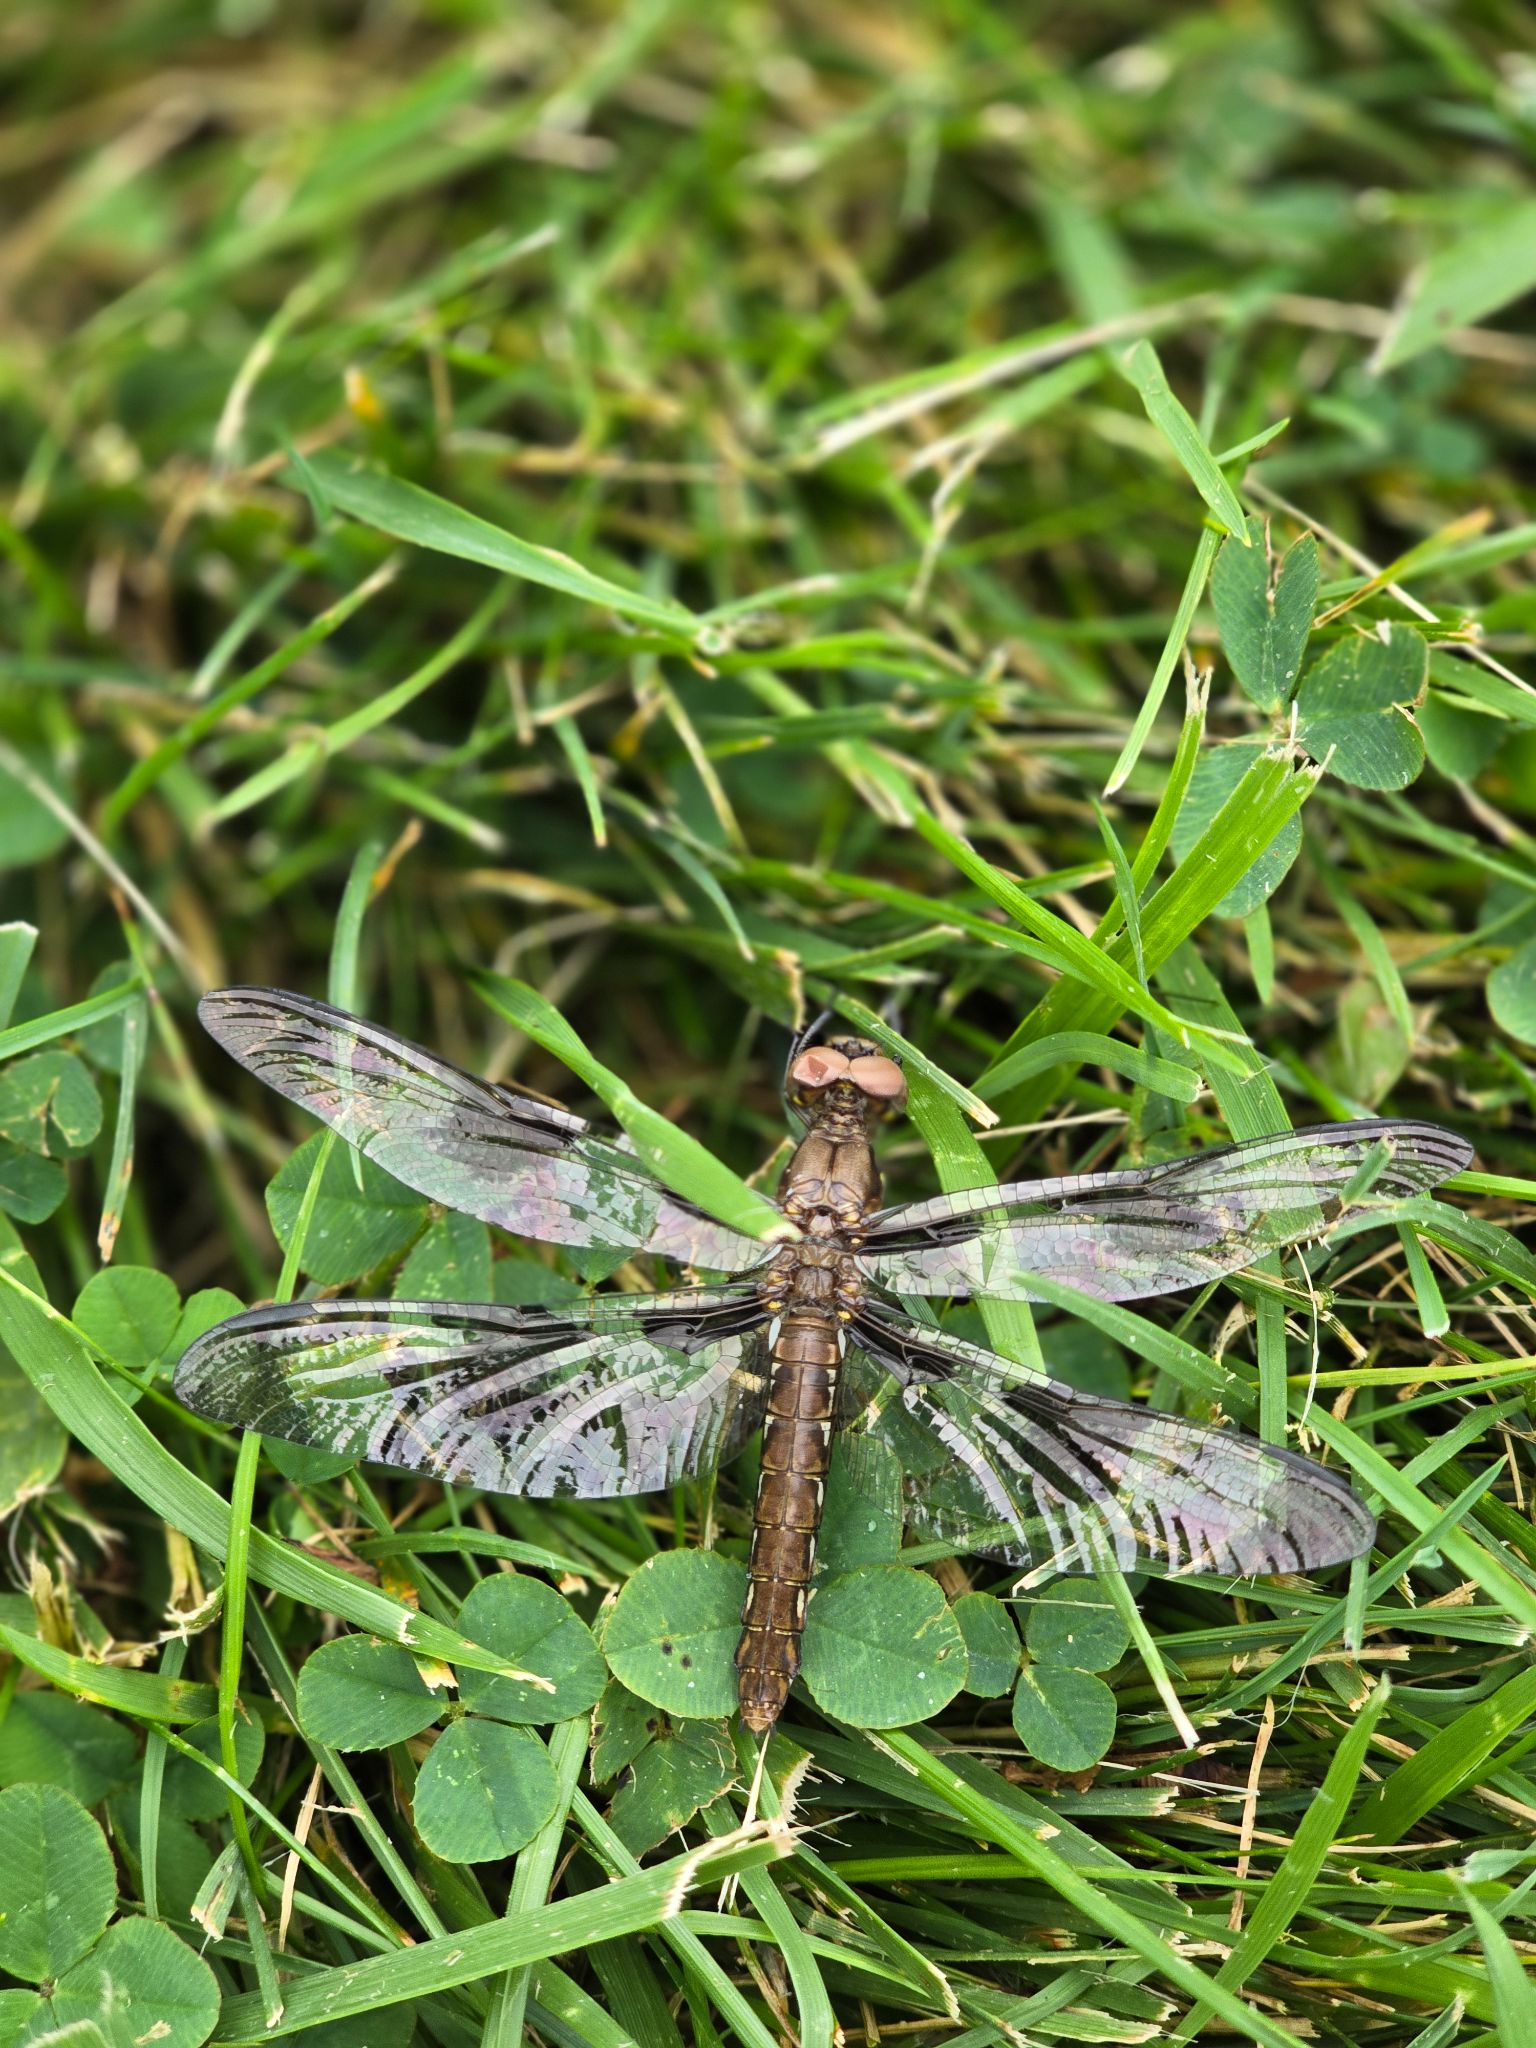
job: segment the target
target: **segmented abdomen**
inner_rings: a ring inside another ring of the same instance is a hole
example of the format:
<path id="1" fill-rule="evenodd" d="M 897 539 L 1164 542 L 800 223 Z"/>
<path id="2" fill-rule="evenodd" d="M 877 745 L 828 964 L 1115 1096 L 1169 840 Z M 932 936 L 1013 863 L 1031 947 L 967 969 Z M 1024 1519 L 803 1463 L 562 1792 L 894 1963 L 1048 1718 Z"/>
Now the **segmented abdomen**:
<path id="1" fill-rule="evenodd" d="M 771 1730 L 782 1712 L 799 1667 L 805 1603 L 813 1570 L 830 1454 L 839 1358 L 837 1325 L 831 1316 L 785 1316 L 775 1342 L 749 1567 L 749 1585 L 736 1661 L 742 1717 L 747 1727 L 762 1735 Z"/>

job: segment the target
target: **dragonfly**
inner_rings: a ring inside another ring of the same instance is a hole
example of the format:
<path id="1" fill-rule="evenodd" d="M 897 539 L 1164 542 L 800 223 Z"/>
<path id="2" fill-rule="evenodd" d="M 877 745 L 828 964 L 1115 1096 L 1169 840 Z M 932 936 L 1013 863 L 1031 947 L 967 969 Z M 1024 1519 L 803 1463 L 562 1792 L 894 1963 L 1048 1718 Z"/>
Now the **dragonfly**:
<path id="1" fill-rule="evenodd" d="M 239 986 L 204 996 L 201 1021 L 234 1059 L 418 1193 L 513 1235 L 677 1265 L 685 1283 L 659 1292 L 593 1293 L 556 1305 L 310 1298 L 241 1312 L 196 1339 L 178 1363 L 174 1389 L 189 1409 L 218 1422 L 498 1494 L 589 1499 L 645 1494 L 713 1470 L 762 1432 L 737 1673 L 743 1723 L 764 1738 L 778 1722 L 796 1679 L 835 1434 L 857 1455 L 899 1459 L 909 1531 L 1041 1575 L 1150 1563 L 1167 1574 L 1265 1575 L 1323 1570 L 1369 1550 L 1375 1516 L 1336 1471 L 1241 1431 L 1083 1392 L 955 1334 L 911 1300 L 1038 1300 L 1042 1281 L 1111 1303 L 1202 1287 L 1326 1231 L 1367 1204 L 1419 1195 L 1467 1167 L 1473 1151 L 1462 1137 L 1426 1122 L 1372 1118 L 1294 1130 L 1138 1167 L 996 1184 L 884 1208 L 874 1137 L 907 1101 L 903 1067 L 867 1037 L 812 1029 L 791 1045 L 784 1099 L 801 1132 L 777 1192 L 787 1231 L 772 1243 L 720 1222 L 654 1178 L 628 1143 L 522 1087 L 483 1080 L 381 1027 L 302 994 Z"/>

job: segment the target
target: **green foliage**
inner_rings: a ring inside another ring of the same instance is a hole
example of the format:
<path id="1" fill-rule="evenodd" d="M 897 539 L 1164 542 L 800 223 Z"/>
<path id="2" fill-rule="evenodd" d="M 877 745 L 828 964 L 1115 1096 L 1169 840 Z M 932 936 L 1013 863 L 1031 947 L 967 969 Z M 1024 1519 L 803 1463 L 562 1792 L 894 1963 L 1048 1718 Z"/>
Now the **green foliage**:
<path id="1" fill-rule="evenodd" d="M 56 854 L 68 839 L 68 823 L 49 807 L 34 787 L 20 780 L 6 761 L 0 759 L 0 869 L 30 867 Z M 66 792 L 49 756 L 40 749 L 25 749 L 25 765 L 40 781 L 61 796 Z"/>
<path id="2" fill-rule="evenodd" d="M 428 1219 L 427 1202 L 361 1155 L 334 1144 L 326 1158 L 311 1222 L 304 1240 L 304 1264 L 311 1278 L 321 1285 L 341 1285 L 404 1251 L 421 1232 Z M 325 1133 L 315 1133 L 293 1152 L 267 1188 L 267 1206 L 274 1233 L 285 1251 L 290 1250 Z"/>
<path id="3" fill-rule="evenodd" d="M 1536 283 L 1536 200 L 1528 198 L 1507 204 L 1496 199 L 1472 230 L 1444 243 L 1413 277 L 1375 358 L 1377 369 L 1395 368 L 1441 343 L 1449 329 L 1477 322 L 1522 296 Z"/>
<path id="4" fill-rule="evenodd" d="M 136 1758 L 136 1744 L 130 1728 L 101 1710 L 52 1691 L 20 1691 L 14 1695 L 0 1724 L 0 1787 L 29 1784 L 59 1786 L 85 1807 L 95 1807 L 128 1778 Z"/>
<path id="5" fill-rule="evenodd" d="M 1480 2048 L 1531 2033 L 1531 1354 L 1536 1186 L 1536 714 L 1527 415 L 1533 370 L 1529 6 L 1058 10 L 917 7 L 901 15 L 575 3 L 520 36 L 516 9 L 102 6 L 82 36 L 55 0 L 12 0 L 3 45 L 0 620 L 0 1519 L 13 1570 L 0 1627 L 0 2041 L 420 2048 L 992 2038 Z M 320 1137 L 200 1033 L 196 994 L 230 979 L 331 994 L 461 1063 L 621 1124 L 693 1200 L 772 1229 L 785 1027 L 823 1005 L 906 1053 L 916 1115 L 881 1144 L 887 1199 L 1163 1157 L 1225 1136 L 1375 1109 L 1452 1123 L 1478 1145 L 1474 1175 L 1198 1297 L 935 1307 L 948 1329 L 1106 1396 L 1290 1432 L 1381 1503 L 1379 1548 L 1348 1577 L 1047 1584 L 933 1539 L 916 1511 L 949 1452 L 914 1424 L 909 1461 L 844 1436 L 830 1472 L 805 1662 L 756 1797 L 795 1826 L 734 1845 L 757 1758 L 731 1717 L 755 1452 L 650 1499 L 504 1499 L 265 1441 L 249 1515 L 249 1596 L 227 1589 L 237 1435 L 183 1415 L 168 1375 L 196 1334 L 289 1288 L 515 1304 L 694 1282 L 657 1262 L 532 1244 L 432 1207 L 335 1144 L 290 1270 Z"/>
<path id="6" fill-rule="evenodd" d="M 361 1751 L 383 1748 L 421 1732 L 439 1717 L 443 1704 L 427 1687 L 413 1658 L 403 1650 L 354 1634 L 321 1646 L 307 1660 L 299 1676 L 298 1705 L 302 1728 L 312 1740 L 340 1750 Z"/>
<path id="7" fill-rule="evenodd" d="M 1012 1691 L 1020 1667 L 1020 1641 L 1012 1618 L 1004 1603 L 987 1592 L 973 1591 L 956 1600 L 951 1611 L 964 1639 L 967 1660 L 965 1690 L 983 1697 L 998 1697 Z"/>
<path id="8" fill-rule="evenodd" d="M 1105 1586 L 1096 1580 L 1075 1577 L 1055 1581 L 1031 1600 L 1024 1630 L 1025 1662 L 1013 1695 L 1012 1720 L 1020 1739 L 1035 1759 L 1055 1770 L 1076 1772 L 1090 1769 L 1107 1754 L 1114 1740 L 1118 1710 L 1115 1692 L 1097 1675 L 1119 1664 L 1129 1644 L 1129 1628 Z"/>
<path id="9" fill-rule="evenodd" d="M 594 1780 L 601 1783 L 612 1780 L 631 1763 L 662 1725 L 660 1712 L 616 1680 L 609 1680 L 592 1717 L 591 1768 Z"/>
<path id="10" fill-rule="evenodd" d="M 701 1807 L 715 1801 L 738 1777 L 736 1754 L 724 1721 L 688 1720 L 675 1725 L 665 1721 L 632 1761 L 625 1781 L 614 1798 L 609 1816 L 610 1824 L 632 1854 L 641 1856 L 691 1820 Z"/>
<path id="11" fill-rule="evenodd" d="M 1116 1700 L 1111 1688 L 1096 1674 L 1069 1666 L 1029 1662 L 1021 1674 L 1013 1695 L 1012 1724 L 1028 1754 L 1055 1771 L 1078 1772 L 1089 1769 L 1107 1755 L 1115 1734 Z"/>
<path id="12" fill-rule="evenodd" d="M 1054 1581 L 1031 1600 L 1023 1636 L 1031 1660 L 1094 1672 L 1107 1671 L 1116 1665 L 1125 1653 L 1130 1638 L 1124 1622 L 1105 1587 L 1095 1579 L 1075 1577 Z"/>
<path id="13" fill-rule="evenodd" d="M 492 1298 L 492 1253 L 489 1229 L 480 1221 L 450 1211 L 434 1218 L 402 1262 L 393 1290 L 398 1300 L 487 1301 Z"/>
<path id="14" fill-rule="evenodd" d="M 225 1799 L 213 1773 L 182 1752 L 169 1757 L 164 1772 L 162 1799 L 164 1812 L 189 1821 L 212 1821 L 225 1810 Z M 256 1778 L 265 1747 L 265 1733 L 260 1723 L 242 1718 L 236 1721 L 234 1736 L 236 1774 L 242 1783 L 252 1783 Z M 194 1723 L 181 1730 L 181 1740 L 187 1747 L 209 1761 L 219 1759 L 221 1746 L 217 1721 L 211 1717 Z"/>
<path id="15" fill-rule="evenodd" d="M 589 570 L 568 556 L 526 543 L 433 494 L 389 476 L 351 468 L 334 457 L 322 455 L 306 461 L 307 480 L 317 487 L 326 504 L 416 546 L 478 562 L 686 638 L 694 621 L 681 606 L 651 600 Z"/>
<path id="16" fill-rule="evenodd" d="M 1410 714 L 1423 698 L 1427 675 L 1427 651 L 1423 639 L 1402 625 L 1383 628 L 1381 637 L 1352 634 L 1334 645 L 1306 672 L 1296 698 L 1300 734 L 1313 754 L 1343 781 L 1366 789 L 1396 790 L 1417 777 L 1425 757 L 1422 737 Z"/>
<path id="17" fill-rule="evenodd" d="M 72 1319 L 85 1336 L 118 1366 L 138 1376 L 150 1372 L 170 1355 L 179 1355 L 183 1305 L 171 1278 L 150 1268 L 116 1264 L 93 1275 L 76 1298 Z"/>
<path id="18" fill-rule="evenodd" d="M 64 1197 L 69 1182 L 62 1162 L 88 1149 L 101 1129 L 103 1104 L 86 1066 L 72 1053 L 51 1049 L 0 1067 L 0 1210 L 26 1223 L 39 1223 L 52 1214 Z"/>
<path id="19" fill-rule="evenodd" d="M 86 1150 L 100 1132 L 102 1117 L 101 1099 L 85 1065 L 71 1053 L 54 1050 L 17 1061 L 0 1072 L 0 1138 L 8 1144 L 45 1157 L 62 1158 Z"/>
<path id="20" fill-rule="evenodd" d="M 746 1569 L 716 1552 L 672 1551 L 652 1556 L 626 1580 L 602 1630 L 602 1651 L 612 1672 L 632 1693 L 677 1717 L 716 1718 L 733 1712 L 736 1705 L 736 1678 L 733 1661 L 746 1589 Z"/>
<path id="21" fill-rule="evenodd" d="M 168 1353 L 169 1360 L 174 1362 L 196 1338 L 242 1309 L 243 1305 L 237 1297 L 225 1288 L 199 1289 L 189 1297 L 183 1306 Z"/>
<path id="22" fill-rule="evenodd" d="M 895 1563 L 899 1553 L 902 1527 L 901 1472 L 891 1448 L 876 1438 L 854 1438 L 846 1434 L 835 1440 L 823 1505 L 823 1521 L 818 1553 L 819 1572 L 822 1577 L 867 1564 Z"/>
<path id="23" fill-rule="evenodd" d="M 807 1608 L 803 1676 L 812 1696 L 825 1713 L 862 1727 L 893 1727 L 929 1718 L 955 1697 L 967 1681 L 965 1636 L 937 1586 L 928 1576 L 899 1565 L 872 1565 L 843 1573 L 820 1588 Z"/>
<path id="24" fill-rule="evenodd" d="M 1198 761 L 1172 833 L 1172 849 L 1182 862 L 1190 859 L 1205 834 L 1265 753 L 1262 742 L 1241 741 L 1204 753 Z M 1301 850 L 1303 829 L 1298 818 L 1288 819 L 1233 886 L 1215 906 L 1215 915 L 1232 918 L 1246 917 L 1268 900 L 1281 885 Z"/>
<path id="25" fill-rule="evenodd" d="M 15 1511 L 21 1503 L 50 1486 L 61 1471 L 67 1448 L 67 1435 L 42 1396 L 8 1356 L 0 1348 L 0 1519 Z"/>
<path id="26" fill-rule="evenodd" d="M 1495 1021 L 1513 1037 L 1528 1044 L 1536 1044 L 1536 940 L 1516 948 L 1490 975 L 1488 983 L 1489 1006 Z"/>
<path id="27" fill-rule="evenodd" d="M 1472 782 L 1496 758 L 1504 738 L 1503 721 L 1431 689 L 1415 715 L 1431 765 L 1450 780 Z M 1430 655 L 1431 678 L 1436 679 L 1436 656 Z"/>
<path id="28" fill-rule="evenodd" d="M 64 1198 L 68 1178 L 59 1162 L 33 1154 L 12 1145 L 0 1146 L 0 1212 L 28 1225 L 43 1222 L 55 1212 Z"/>
<path id="29" fill-rule="evenodd" d="M 1160 430 L 1203 499 L 1240 545 L 1245 545 L 1246 527 L 1242 503 L 1211 452 L 1195 420 L 1174 393 L 1152 342 L 1142 339 L 1127 352 L 1122 366 L 1127 377 L 1135 385 L 1151 421 Z"/>
<path id="30" fill-rule="evenodd" d="M 414 1804 L 415 1823 L 427 1848 L 442 1859 L 470 1863 L 505 1857 L 524 1847 L 557 1810 L 558 1782 L 546 1748 L 532 1731 L 470 1716 L 450 1723 L 431 1747 L 417 1780 Z"/>
<path id="31" fill-rule="evenodd" d="M 603 1660 L 586 1626 L 557 1592 L 531 1577 L 499 1574 L 476 1585 L 464 1602 L 458 1617 L 460 1629 L 510 1669 L 529 1674 L 528 1678 L 495 1677 L 483 1670 L 464 1673 L 460 1686 L 465 1706 L 503 1721 L 537 1723 L 566 1720 L 590 1710 L 602 1694 L 606 1678 Z"/>
<path id="32" fill-rule="evenodd" d="M 1319 571 L 1316 537 L 1309 533 L 1300 536 L 1277 565 L 1270 558 L 1266 522 L 1251 518 L 1247 523 L 1247 546 L 1230 536 L 1218 554 L 1211 573 L 1210 595 L 1225 653 L 1245 693 L 1262 711 L 1278 712 L 1292 696 L 1298 680 L 1317 595 Z"/>
<path id="33" fill-rule="evenodd" d="M 197 2048 L 208 2039 L 219 2013 L 219 1986 L 209 1965 L 163 1924 L 121 1919 L 109 1928 L 99 1943 L 58 1980 L 22 2040 L 86 2041 L 93 2026 L 106 2048 L 141 2048 L 147 2038 L 166 2048 Z"/>
<path id="34" fill-rule="evenodd" d="M 15 1784 L 0 1793 L 0 1823 L 7 1852 L 0 1862 L 0 1968 L 34 1985 L 61 1977 L 98 1940 L 108 1924 L 116 1897 L 111 1852 L 98 1825 L 75 1799 L 54 1784 Z"/>
<path id="35" fill-rule="evenodd" d="M 745 1185 L 694 1139 L 638 1098 L 624 1080 L 596 1060 L 564 1019 L 538 992 L 504 976 L 482 976 L 476 981 L 480 993 L 503 1017 L 523 1030 L 572 1069 L 598 1094 L 645 1165 L 668 1187 L 687 1191 L 692 1199 L 721 1220 L 756 1236 L 784 1236 L 783 1218 L 761 1193 Z"/>

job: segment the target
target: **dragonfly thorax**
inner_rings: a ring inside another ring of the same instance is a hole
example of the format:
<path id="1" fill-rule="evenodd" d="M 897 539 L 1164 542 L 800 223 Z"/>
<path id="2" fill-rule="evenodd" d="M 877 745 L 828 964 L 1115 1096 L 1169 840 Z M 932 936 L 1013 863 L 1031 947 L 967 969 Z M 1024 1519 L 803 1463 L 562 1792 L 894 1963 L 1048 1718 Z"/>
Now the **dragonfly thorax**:
<path id="1" fill-rule="evenodd" d="M 776 1317 L 844 1320 L 856 1310 L 863 1292 L 856 1256 L 838 1241 L 823 1239 L 804 1239 L 800 1243 L 780 1248 L 764 1273 L 758 1289 L 769 1312 Z"/>
<path id="2" fill-rule="evenodd" d="M 855 1126 L 828 1116 L 820 1120 L 798 1145 L 780 1182 L 779 1197 L 786 1214 L 808 1237 L 851 1234 L 880 1201 L 881 1179 L 861 1116 Z"/>

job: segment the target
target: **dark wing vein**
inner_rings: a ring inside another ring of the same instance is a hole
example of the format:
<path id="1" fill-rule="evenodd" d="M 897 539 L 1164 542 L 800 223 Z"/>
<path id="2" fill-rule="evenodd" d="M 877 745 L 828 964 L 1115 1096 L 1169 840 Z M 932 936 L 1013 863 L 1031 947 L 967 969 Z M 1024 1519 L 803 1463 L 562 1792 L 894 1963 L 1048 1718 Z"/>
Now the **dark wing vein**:
<path id="1" fill-rule="evenodd" d="M 317 1000 L 263 988 L 232 988 L 205 995 L 198 1009 L 204 1025 L 225 1049 L 267 1084 L 320 1118 L 397 1179 L 432 1199 L 518 1234 L 574 1246 L 644 1251 L 723 1273 L 744 1270 L 764 1260 L 760 1242 L 712 1219 L 657 1182 L 621 1144 L 601 1137 L 581 1118 L 514 1087 L 484 1082 L 403 1038 Z"/>
<path id="2" fill-rule="evenodd" d="M 428 1302 L 310 1301 L 258 1309 L 233 1317 L 194 1342 L 178 1365 L 174 1390 L 187 1407 L 210 1418 L 324 1450 L 502 1493 L 592 1498 L 659 1490 L 730 1455 L 761 1423 L 767 1384 L 762 1341 L 763 1313 L 753 1289 L 735 1287 L 661 1295 L 600 1297 L 550 1309 Z"/>
<path id="3" fill-rule="evenodd" d="M 880 1371 L 878 1388 L 867 1365 L 849 1376 L 850 1399 L 865 1406 L 848 1431 L 853 1455 L 860 1433 L 886 1441 L 903 1463 L 912 1521 L 938 1539 L 1042 1571 L 1092 1572 L 1106 1552 L 1126 1568 L 1148 1558 L 1170 1573 L 1204 1570 L 1241 1575 L 1313 1570 L 1346 1561 L 1370 1549 L 1376 1519 L 1342 1479 L 1313 1461 L 1245 1434 L 1082 1393 L 939 1330 L 923 1330 L 867 1308 L 854 1321 L 852 1338 Z"/>
<path id="4" fill-rule="evenodd" d="M 1126 1300 L 1198 1286 L 1252 1264 L 1268 1252 L 1322 1234 L 1357 1201 L 1394 1200 L 1418 1194 L 1465 1168 L 1473 1154 L 1463 1138 L 1426 1123 L 1372 1119 L 1287 1132 L 1141 1169 L 1047 1179 L 957 1193 L 883 1212 L 870 1224 L 863 1255 L 864 1270 L 879 1286 L 899 1294 L 1033 1298 L 1031 1281 L 1044 1277 L 1104 1300 Z"/>

